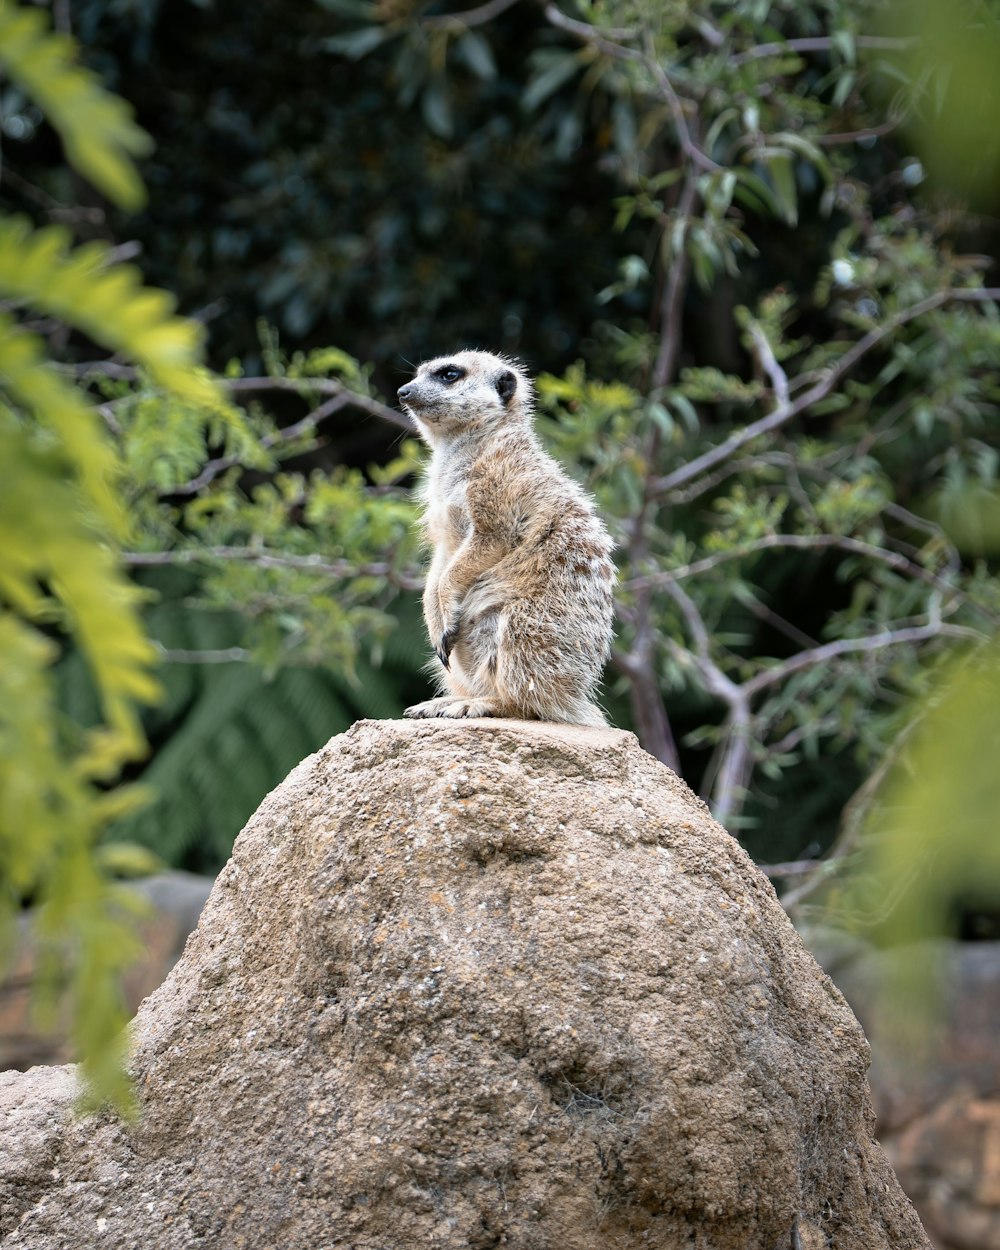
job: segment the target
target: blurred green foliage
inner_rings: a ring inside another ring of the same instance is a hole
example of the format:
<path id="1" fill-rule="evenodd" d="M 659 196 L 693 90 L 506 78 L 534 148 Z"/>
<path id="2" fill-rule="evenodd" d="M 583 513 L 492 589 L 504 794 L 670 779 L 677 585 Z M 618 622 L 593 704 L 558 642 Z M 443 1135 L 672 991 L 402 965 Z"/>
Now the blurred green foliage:
<path id="1" fill-rule="evenodd" d="M 996 70 L 1000 55 L 1000 12 L 990 0 L 957 0 L 944 6 L 929 0 L 893 0 L 884 14 L 884 24 L 904 45 L 886 57 L 885 68 L 896 89 L 894 106 L 907 117 L 907 134 L 936 187 L 979 210 L 992 211 L 1000 197 L 1000 140 L 994 120 L 1000 108 L 1000 83 Z"/>
<path id="2" fill-rule="evenodd" d="M 136 950 L 124 900 L 102 870 L 94 848 L 107 823 L 136 806 L 141 794 L 133 788 L 106 789 L 124 765 L 146 750 L 138 710 L 158 697 L 153 651 L 138 611 L 141 595 L 122 570 L 118 549 L 131 528 L 121 494 L 122 464 L 97 412 L 46 356 L 44 339 L 30 327 L 29 314 L 50 314 L 112 351 L 123 351 L 185 403 L 215 404 L 215 388 L 196 370 L 197 328 L 173 316 L 172 297 L 140 286 L 134 270 L 112 264 L 107 246 L 92 244 L 73 250 L 66 230 L 55 227 L 36 229 L 17 218 L 0 220 L 0 293 L 8 301 L 0 322 L 0 910 L 8 941 L 13 913 L 26 895 L 36 900 L 35 921 L 44 969 L 39 985 L 48 999 L 66 978 L 73 1001 L 73 1031 L 93 1100 L 128 1101 L 120 1065 L 124 1016 L 117 976 Z M 147 146 L 128 109 L 72 63 L 72 43 L 47 32 L 42 14 L 7 5 L 0 14 L 0 62 L 15 83 L 36 94 L 64 135 L 68 158 L 121 203 L 136 202 L 137 175 L 127 155 Z M 95 695 L 95 715 L 87 725 L 66 718 L 57 700 L 52 670 L 61 637 L 70 640 L 87 668 Z"/>

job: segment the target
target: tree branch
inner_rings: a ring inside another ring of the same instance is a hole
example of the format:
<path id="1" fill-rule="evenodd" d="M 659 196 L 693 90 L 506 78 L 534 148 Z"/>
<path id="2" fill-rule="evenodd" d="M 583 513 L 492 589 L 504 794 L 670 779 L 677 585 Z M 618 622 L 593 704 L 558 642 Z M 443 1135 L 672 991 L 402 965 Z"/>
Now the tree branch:
<path id="1" fill-rule="evenodd" d="M 862 637 L 837 640 L 812 649 L 800 652 L 775 666 L 764 670 L 743 684 L 742 689 L 748 697 L 753 697 L 772 686 L 803 670 L 847 655 L 878 651 L 889 647 L 924 642 L 940 636 L 956 637 L 974 641 L 982 641 L 984 636 L 977 631 L 964 627 L 944 624 L 938 620 L 932 620 L 925 625 L 886 631 Z"/>
<path id="2" fill-rule="evenodd" d="M 618 652 L 617 667 L 629 680 L 631 708 L 636 731 L 644 748 L 680 775 L 679 755 L 659 686 L 655 667 L 654 640 L 655 635 L 651 614 L 651 592 L 641 588 L 637 594 L 634 612 L 635 640 L 629 653 Z M 661 304 L 661 335 L 659 349 L 650 379 L 650 390 L 654 394 L 668 384 L 675 375 L 680 348 L 683 305 L 690 268 L 685 249 L 681 246 L 668 275 Z M 655 424 L 649 432 L 644 453 L 646 479 L 643 501 L 632 523 L 628 557 L 633 567 L 641 565 L 649 553 L 649 516 L 652 499 L 650 486 L 659 456 L 662 434 Z M 697 197 L 697 179 L 690 169 L 678 199 L 676 214 L 685 231 Z"/>
<path id="3" fill-rule="evenodd" d="M 208 664 L 240 662 L 244 663 L 250 661 L 252 652 L 246 648 L 235 646 L 230 648 L 194 650 L 167 648 L 161 644 L 155 643 L 156 650 L 161 661 L 167 663 Z"/>
<path id="4" fill-rule="evenodd" d="M 736 66 L 759 59 L 784 55 L 790 52 L 820 52 L 832 50 L 835 42 L 833 36 L 816 36 L 795 38 L 758 45 L 728 58 L 728 65 Z M 853 39 L 857 47 L 876 50 L 899 51 L 914 46 L 915 38 L 900 38 L 858 35 Z"/>
<path id="5" fill-rule="evenodd" d="M 644 749 L 679 775 L 681 771 L 679 754 L 657 681 L 651 655 L 617 650 L 612 653 L 612 666 L 626 677 L 630 684 L 630 704 L 635 731 Z"/>
<path id="6" fill-rule="evenodd" d="M 790 392 L 787 374 L 777 360 L 766 334 L 757 322 L 750 324 L 749 333 L 754 346 L 754 352 L 764 372 L 770 381 L 778 406 L 790 404 Z"/>
<path id="7" fill-rule="evenodd" d="M 684 153 L 693 164 L 708 172 L 722 172 L 722 167 L 712 160 L 694 140 L 687 123 L 682 103 L 668 76 L 657 58 L 648 29 L 645 33 L 646 56 L 645 64 L 668 104 L 672 114 L 679 142 Z"/>
<path id="8" fill-rule="evenodd" d="M 381 577 L 405 590 L 420 590 L 423 585 L 423 577 L 416 571 L 395 569 L 390 563 L 376 562 L 358 565 L 346 560 L 326 561 L 320 556 L 281 554 L 253 547 L 217 546 L 153 552 L 122 552 L 123 563 L 129 567 L 181 566 L 216 561 L 238 561 L 252 563 L 265 568 L 288 569 L 311 573 L 335 580 L 368 576 Z"/>
<path id="9" fill-rule="evenodd" d="M 866 355 L 907 323 L 951 301 L 994 301 L 1000 298 L 1000 289 L 958 289 L 950 288 L 935 293 L 892 315 L 880 326 L 873 329 L 849 347 L 831 367 L 823 378 L 793 401 L 778 404 L 771 413 L 736 432 L 722 443 L 653 483 L 655 493 L 662 494 L 688 483 L 727 460 L 751 441 L 782 426 L 828 396 L 842 379 Z"/>
<path id="10" fill-rule="evenodd" d="M 322 420 L 351 403 L 350 394 L 344 393 L 333 397 L 292 425 L 265 436 L 260 441 L 261 446 L 269 449 L 284 443 L 292 442 L 313 432 Z M 196 494 L 222 473 L 242 463 L 238 455 L 217 458 L 207 462 L 199 474 L 188 482 L 161 492 L 168 496 L 191 496 Z"/>
<path id="11" fill-rule="evenodd" d="M 824 534 L 812 535 L 773 534 L 764 536 L 737 549 L 720 552 L 672 570 L 631 578 L 624 584 L 629 589 L 663 585 L 671 581 L 701 575 L 728 561 L 739 559 L 771 549 L 816 550 L 836 549 L 883 564 L 897 572 L 920 580 L 947 594 L 959 593 L 954 585 L 902 555 L 846 536 Z"/>
<path id="12" fill-rule="evenodd" d="M 230 391 L 238 394 L 277 391 L 293 392 L 300 395 L 313 394 L 334 397 L 344 396 L 347 404 L 411 433 L 416 433 L 416 427 L 406 414 L 375 399 L 352 390 L 343 383 L 331 378 L 298 378 L 261 376 L 257 377 L 225 378 L 219 379 Z M 110 360 L 88 362 L 71 366 L 72 371 L 78 378 L 94 373 L 122 380 L 135 381 L 140 376 L 134 367 Z"/>
<path id="13" fill-rule="evenodd" d="M 650 378 L 651 392 L 658 392 L 672 381 L 676 372 L 680 351 L 684 299 L 686 294 L 690 269 L 690 263 L 684 244 L 688 226 L 698 197 L 697 178 L 690 170 L 682 187 L 670 229 L 680 228 L 681 243 L 668 274 L 661 305 L 659 349 Z M 650 474 L 655 469 L 656 454 L 646 458 Z M 660 435 L 656 426 L 653 436 L 658 450 Z"/>
<path id="14" fill-rule="evenodd" d="M 283 377 L 266 377 L 223 379 L 224 384 L 232 391 L 238 393 L 249 393 L 273 390 L 294 392 L 300 394 L 312 392 L 320 395 L 345 396 L 348 404 L 411 433 L 416 433 L 416 428 L 411 419 L 403 412 L 390 407 L 371 397 L 359 394 L 335 379 L 321 378 L 308 378 L 298 379 Z"/>
<path id="15" fill-rule="evenodd" d="M 554 2 L 545 3 L 543 11 L 546 18 L 552 25 L 572 35 L 579 40 L 592 45 L 609 57 L 616 59 L 636 61 L 644 61 L 644 55 L 638 50 L 626 47 L 612 41 L 617 38 L 632 38 L 639 32 L 629 29 L 610 29 L 602 32 L 587 23 L 571 18 L 560 10 Z"/>

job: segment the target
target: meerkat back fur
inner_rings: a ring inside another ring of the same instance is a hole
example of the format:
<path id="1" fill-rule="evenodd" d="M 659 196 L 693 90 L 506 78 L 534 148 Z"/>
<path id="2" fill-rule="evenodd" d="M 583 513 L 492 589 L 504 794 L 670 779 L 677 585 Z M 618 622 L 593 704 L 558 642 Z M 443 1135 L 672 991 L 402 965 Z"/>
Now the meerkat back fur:
<path id="1" fill-rule="evenodd" d="M 432 553 L 423 599 L 425 622 L 437 657 L 433 664 L 443 695 L 407 709 L 408 717 L 506 716 L 600 726 L 607 722 L 593 700 L 611 645 L 615 571 L 611 556 L 613 544 L 589 497 L 543 449 L 533 429 L 533 385 L 519 363 L 480 351 L 464 351 L 424 363 L 397 395 L 433 452 L 421 490 L 426 534 Z"/>

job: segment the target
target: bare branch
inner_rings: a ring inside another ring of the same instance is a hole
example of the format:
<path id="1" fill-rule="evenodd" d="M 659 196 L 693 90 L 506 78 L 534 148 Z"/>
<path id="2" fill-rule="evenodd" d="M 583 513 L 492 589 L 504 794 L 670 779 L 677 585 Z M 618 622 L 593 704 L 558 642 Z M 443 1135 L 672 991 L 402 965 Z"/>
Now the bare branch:
<path id="1" fill-rule="evenodd" d="M 728 58 L 728 65 L 736 66 L 759 59 L 784 55 L 790 52 L 823 52 L 831 50 L 834 46 L 835 41 L 833 36 L 817 36 L 796 38 L 758 45 Z M 917 41 L 912 38 L 898 38 L 860 35 L 853 38 L 857 47 L 875 50 L 900 51 L 912 46 Z"/>
<path id="2" fill-rule="evenodd" d="M 789 404 L 790 400 L 789 382 L 787 374 L 777 360 L 765 333 L 758 323 L 754 322 L 750 326 L 749 333 L 754 346 L 754 351 L 763 371 L 770 380 L 774 394 L 779 406 Z"/>
<path id="3" fill-rule="evenodd" d="M 712 160 L 694 140 L 690 132 L 682 103 L 668 76 L 657 58 L 650 33 L 646 30 L 645 35 L 646 55 L 645 64 L 660 89 L 670 108 L 679 142 L 684 153 L 692 163 L 709 172 L 722 172 L 722 167 Z"/>
<path id="4" fill-rule="evenodd" d="M 612 666 L 629 680 L 630 685 L 632 718 L 636 733 L 644 749 L 681 776 L 679 754 L 659 688 L 651 654 L 616 651 L 612 654 Z"/>
<path id="5" fill-rule="evenodd" d="M 640 588 L 634 610 L 635 636 L 631 652 L 617 654 L 617 665 L 629 680 L 631 708 L 636 731 L 645 749 L 680 775 L 680 760 L 659 686 L 654 659 L 655 634 L 651 613 L 651 592 Z M 667 385 L 675 373 L 679 356 L 683 305 L 690 269 L 686 252 L 682 246 L 668 275 L 661 304 L 661 335 L 659 351 L 652 371 L 650 385 L 653 393 Z M 652 497 L 649 487 L 659 457 L 662 437 L 660 428 L 654 425 L 647 438 L 644 453 L 646 480 L 643 501 L 632 521 L 628 555 L 633 566 L 641 566 L 649 552 L 648 524 Z M 678 198 L 677 215 L 685 230 L 697 197 L 697 181 L 690 170 Z"/>
<path id="6" fill-rule="evenodd" d="M 655 493 L 662 494 L 688 483 L 727 460 L 751 441 L 782 426 L 828 396 L 842 379 L 866 355 L 907 323 L 951 301 L 994 301 L 1000 299 L 1000 289 L 948 289 L 937 292 L 889 317 L 882 325 L 873 329 L 849 347 L 829 369 L 823 378 L 793 401 L 778 404 L 770 414 L 736 432 L 722 443 L 653 483 Z"/>
<path id="7" fill-rule="evenodd" d="M 935 619 L 926 624 L 894 630 L 885 630 L 873 635 L 837 640 L 812 649 L 800 652 L 775 666 L 764 670 L 743 684 L 742 689 L 749 698 L 801 671 L 847 655 L 879 651 L 890 647 L 925 642 L 941 636 L 960 638 L 972 641 L 983 641 L 983 634 L 965 627 L 945 624 Z"/>
<path id="8" fill-rule="evenodd" d="M 823 861 L 814 859 L 807 859 L 770 864 L 757 864 L 758 869 L 770 878 L 784 878 L 808 874 L 820 866 Z"/>
<path id="9" fill-rule="evenodd" d="M 238 561 L 256 564 L 263 568 L 290 569 L 310 573 L 337 580 L 367 576 L 382 577 L 403 589 L 418 590 L 423 587 L 423 577 L 416 570 L 396 569 L 387 562 L 356 564 L 346 560 L 328 561 L 319 556 L 284 554 L 253 547 L 217 546 L 153 552 L 123 552 L 122 557 L 124 565 L 133 567 L 180 566 L 218 561 Z"/>
<path id="10" fill-rule="evenodd" d="M 891 133 L 898 129 L 904 119 L 900 117 L 892 117 L 886 122 L 876 125 L 849 132 L 823 134 L 814 136 L 813 141 L 821 146 L 837 146 L 882 137 Z"/>
<path id="11" fill-rule="evenodd" d="M 883 564 L 902 574 L 918 579 L 948 595 L 959 593 L 954 585 L 902 555 L 846 536 L 824 534 L 810 535 L 773 534 L 763 536 L 737 549 L 719 552 L 675 569 L 629 579 L 626 585 L 630 590 L 645 586 L 663 585 L 671 581 L 701 575 L 728 561 L 742 558 L 772 549 L 822 550 L 835 549 Z"/>
<path id="12" fill-rule="evenodd" d="M 769 625 L 775 630 L 800 646 L 810 647 L 818 645 L 815 639 L 806 634 L 792 623 L 775 612 L 754 594 L 748 593 L 742 600 L 743 604 L 752 615 Z"/>
<path id="13" fill-rule="evenodd" d="M 235 646 L 231 648 L 194 650 L 167 648 L 157 642 L 156 649 L 161 661 L 167 663 L 209 664 L 240 662 L 249 662 L 252 653 L 246 648 Z"/>
<path id="14" fill-rule="evenodd" d="M 643 61 L 645 56 L 640 51 L 623 46 L 613 40 L 632 38 L 639 32 L 628 29 L 610 29 L 602 32 L 587 23 L 571 18 L 560 10 L 554 2 L 544 4 L 544 15 L 552 25 L 572 35 L 581 41 L 590 44 L 606 55 L 615 59 Z"/>
<path id="15" fill-rule="evenodd" d="M 377 417 L 410 433 L 416 433 L 416 428 L 411 419 L 402 411 L 392 408 L 378 400 L 352 390 L 342 382 L 329 378 L 300 378 L 262 376 L 219 379 L 230 391 L 238 394 L 277 391 L 293 392 L 304 396 L 315 395 L 335 397 L 345 396 L 348 405 Z M 88 374 L 98 374 L 122 380 L 135 381 L 140 375 L 134 367 L 111 360 L 102 360 L 69 366 L 76 376 L 84 377 Z"/>
<path id="16" fill-rule="evenodd" d="M 727 721 L 728 732 L 712 786 L 710 804 L 714 818 L 727 829 L 740 812 L 744 802 L 753 766 L 751 750 L 752 718 L 747 701 L 742 700 L 732 705 Z"/>
<path id="17" fill-rule="evenodd" d="M 232 391 L 238 393 L 248 393 L 275 390 L 291 391 L 301 394 L 314 394 L 334 396 L 346 395 L 349 405 L 412 433 L 417 432 L 413 422 L 404 412 L 394 409 L 371 397 L 357 393 L 342 383 L 329 378 L 245 377 L 224 380 L 225 385 Z"/>
<path id="18" fill-rule="evenodd" d="M 698 197 L 697 178 L 689 171 L 678 200 L 675 217 L 672 218 L 671 229 L 679 222 L 682 233 L 682 244 L 669 271 L 661 304 L 660 343 L 650 380 L 650 388 L 654 393 L 669 384 L 675 375 L 680 351 L 683 307 L 690 270 L 690 263 L 683 241 Z M 646 457 L 650 473 L 656 462 L 659 446 L 659 428 L 652 433 L 657 444 Z"/>
<path id="19" fill-rule="evenodd" d="M 351 403 L 350 393 L 346 392 L 334 396 L 292 425 L 265 436 L 260 441 L 261 446 L 269 449 L 284 443 L 293 442 L 312 433 L 322 420 Z M 207 462 L 199 474 L 188 482 L 161 492 L 169 496 L 190 496 L 196 494 L 223 472 L 241 463 L 240 457 L 236 455 L 217 458 Z"/>
<path id="20" fill-rule="evenodd" d="M 766 749 L 767 758 L 791 752 L 809 737 L 835 732 L 839 728 L 841 723 L 839 718 L 835 716 L 829 716 L 814 722 L 809 722 L 790 731 L 781 739 L 777 742 L 769 744 Z"/>

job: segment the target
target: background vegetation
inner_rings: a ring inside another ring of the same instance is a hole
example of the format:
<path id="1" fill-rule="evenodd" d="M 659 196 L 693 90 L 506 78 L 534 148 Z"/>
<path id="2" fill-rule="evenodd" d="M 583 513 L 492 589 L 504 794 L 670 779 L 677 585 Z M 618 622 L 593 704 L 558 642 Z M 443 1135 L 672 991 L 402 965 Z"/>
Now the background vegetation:
<path id="1" fill-rule="evenodd" d="M 109 899 L 106 867 L 140 844 L 174 865 L 216 871 L 246 816 L 295 761 L 360 716 L 394 716 L 424 692 L 419 559 L 410 493 L 421 452 L 391 398 L 415 359 L 465 344 L 517 353 L 539 376 L 539 427 L 550 448 L 595 492 L 620 544 L 619 636 L 605 691 L 611 717 L 682 774 L 777 879 L 795 883 L 832 844 L 854 850 L 860 817 L 941 663 L 993 635 L 1000 607 L 990 516 L 1000 451 L 994 135 L 969 119 L 997 115 L 989 94 L 1000 30 L 991 7 L 963 0 L 941 32 L 933 6 L 842 0 L 764 2 L 490 0 L 475 7 L 404 0 L 322 0 L 297 6 L 58 0 L 52 36 L 40 9 L 0 8 L 3 233 L 0 237 L 2 480 L 0 722 L 9 768 L 0 778 L 0 862 L 9 907 L 34 898 L 54 907 L 53 932 L 95 935 L 88 984 L 98 984 L 125 950 L 120 931 L 100 928 Z M 75 860 L 52 842 L 54 791 L 72 776 L 80 809 Z M 119 777 L 149 785 L 148 805 L 127 812 Z M 94 873 L 89 913 L 73 900 L 82 856 Z M 178 321 L 168 300 L 140 289 L 131 260 L 194 321 Z M 72 65 L 71 33 L 83 60 L 135 115 Z M 988 888 L 970 905 L 988 927 L 997 902 Z M 27 366 L 49 389 L 28 391 L 17 381 Z M 200 342 L 217 382 L 193 365 Z"/>

